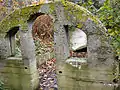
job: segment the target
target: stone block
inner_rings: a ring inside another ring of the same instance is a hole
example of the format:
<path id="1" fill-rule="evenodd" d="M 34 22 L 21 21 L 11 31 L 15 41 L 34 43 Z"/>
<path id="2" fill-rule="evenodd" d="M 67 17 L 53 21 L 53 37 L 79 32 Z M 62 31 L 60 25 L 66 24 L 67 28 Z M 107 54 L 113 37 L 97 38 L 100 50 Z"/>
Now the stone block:
<path id="1" fill-rule="evenodd" d="M 36 64 L 36 62 L 33 63 L 26 67 L 24 64 L 23 60 L 21 59 L 23 58 L 19 58 L 11 57 L 7 59 L 4 63 L 5 64 L 0 71 L 1 75 L 1 76 L 4 80 L 5 86 L 6 86 L 10 89 L 7 90 L 33 90 L 38 87 L 39 80 L 38 78 L 38 74 Z"/>
<path id="2" fill-rule="evenodd" d="M 106 85 L 110 83 L 111 83 L 114 76 L 113 76 L 112 72 L 103 70 L 97 70 L 99 69 L 94 70 L 93 68 L 93 70 L 88 68 L 88 67 L 80 69 L 74 67 L 68 64 L 64 64 L 62 69 L 60 68 L 58 69 L 57 74 L 58 78 L 57 76 L 58 80 L 58 86 L 59 90 L 111 90 L 115 87 L 113 86 L 112 86 Z"/>

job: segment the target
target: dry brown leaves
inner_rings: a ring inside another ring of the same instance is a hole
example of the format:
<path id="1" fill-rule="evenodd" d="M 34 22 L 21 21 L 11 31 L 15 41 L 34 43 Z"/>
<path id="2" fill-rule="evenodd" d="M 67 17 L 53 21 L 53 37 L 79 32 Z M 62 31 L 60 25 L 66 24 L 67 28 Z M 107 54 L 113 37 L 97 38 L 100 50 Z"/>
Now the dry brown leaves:
<path id="1" fill-rule="evenodd" d="M 51 44 L 49 43 L 53 42 L 53 23 L 52 18 L 48 15 L 40 15 L 35 21 L 33 27 L 33 33 L 32 31 L 34 40 L 36 35 L 37 35 L 42 42 L 46 44 Z"/>

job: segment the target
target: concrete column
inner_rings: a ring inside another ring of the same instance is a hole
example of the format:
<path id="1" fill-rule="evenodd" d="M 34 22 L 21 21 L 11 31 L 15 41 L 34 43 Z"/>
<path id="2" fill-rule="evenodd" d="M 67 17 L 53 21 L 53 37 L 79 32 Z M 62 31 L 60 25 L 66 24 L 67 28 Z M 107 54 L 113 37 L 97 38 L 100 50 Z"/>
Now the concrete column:
<path id="1" fill-rule="evenodd" d="M 36 64 L 35 49 L 34 42 L 33 41 L 32 34 L 31 30 L 26 31 L 28 30 L 20 30 L 20 40 L 21 48 L 22 56 L 25 68 L 26 69 L 29 71 L 29 76 L 27 77 L 31 77 L 30 78 L 29 82 L 31 83 L 29 87 L 31 87 L 31 89 L 29 90 L 35 90 L 33 89 L 37 88 L 39 81 L 38 77 L 38 73 Z M 25 84 L 27 85 L 26 83 L 22 82 L 25 83 L 23 84 L 26 88 Z M 29 89 L 24 89 L 23 87 L 23 90 L 27 90 Z"/>

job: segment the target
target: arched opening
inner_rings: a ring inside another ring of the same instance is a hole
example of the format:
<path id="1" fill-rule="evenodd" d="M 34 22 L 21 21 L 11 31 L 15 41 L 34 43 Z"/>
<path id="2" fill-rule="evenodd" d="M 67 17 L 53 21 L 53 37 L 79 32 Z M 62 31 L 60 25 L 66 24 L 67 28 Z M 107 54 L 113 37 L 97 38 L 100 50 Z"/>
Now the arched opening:
<path id="1" fill-rule="evenodd" d="M 53 40 L 54 42 L 53 36 L 54 32 L 53 31 L 53 22 L 52 18 L 48 15 L 47 15 L 41 14 L 43 15 L 38 16 L 34 22 L 32 29 L 32 33 L 34 41 L 36 48 L 36 56 L 40 57 L 39 58 L 41 57 L 41 59 L 40 58 L 38 64 L 39 62 L 40 64 L 47 60 L 48 59 L 52 58 L 51 55 L 51 54 L 54 50 L 54 44 Z"/>
<path id="2" fill-rule="evenodd" d="M 64 25 L 66 26 L 64 26 L 65 28 L 67 37 L 68 45 L 69 43 L 70 56 L 67 60 L 66 62 L 70 64 L 75 67 L 78 67 L 80 69 L 82 64 L 86 64 L 87 62 L 87 37 L 86 33 L 85 33 L 80 29 L 73 26 Z"/>
<path id="3" fill-rule="evenodd" d="M 9 42 L 10 52 L 10 56 L 21 56 L 20 43 L 20 37 L 18 31 L 19 31 L 19 27 L 17 26 L 12 28 L 7 32 L 6 38 L 7 38 Z"/>
<path id="4" fill-rule="evenodd" d="M 39 77 L 40 83 L 40 88 L 42 88 L 44 90 L 46 88 L 51 89 L 49 88 L 53 88 L 55 84 L 54 83 L 56 82 L 49 82 L 51 81 L 55 81 L 56 78 L 51 77 L 54 75 L 55 75 L 55 65 L 54 50 L 54 39 L 53 34 L 54 36 L 53 24 L 53 20 L 51 16 L 49 15 L 43 14 L 39 16 L 38 16 L 34 22 L 32 28 L 32 33 L 34 41 L 35 46 L 35 50 L 37 63 L 37 67 L 39 72 L 40 78 Z M 46 75 L 46 79 L 45 81 L 45 77 Z M 46 83 L 45 85 L 43 84 Z M 52 80 L 49 80 L 50 79 Z"/>

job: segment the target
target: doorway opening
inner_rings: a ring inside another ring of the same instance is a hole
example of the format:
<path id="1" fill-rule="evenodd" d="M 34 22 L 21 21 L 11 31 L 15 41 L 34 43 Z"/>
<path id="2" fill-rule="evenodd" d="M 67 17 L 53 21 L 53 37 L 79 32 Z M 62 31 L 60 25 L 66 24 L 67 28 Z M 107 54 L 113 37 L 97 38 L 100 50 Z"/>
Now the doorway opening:
<path id="1" fill-rule="evenodd" d="M 40 83 L 39 81 L 40 85 L 39 88 L 45 90 L 47 89 L 48 90 L 56 88 L 55 86 L 57 85 L 56 79 L 57 79 L 55 75 L 56 75 L 55 72 L 56 68 L 55 64 L 56 60 L 54 56 L 54 40 L 53 33 L 54 35 L 53 24 L 53 20 L 51 16 L 49 15 L 43 14 L 39 16 L 38 16 L 34 22 L 32 28 L 32 32 L 35 45 L 35 49 L 37 62 L 37 67 L 40 77 L 39 79 Z"/>

